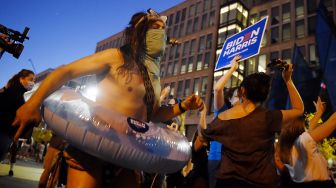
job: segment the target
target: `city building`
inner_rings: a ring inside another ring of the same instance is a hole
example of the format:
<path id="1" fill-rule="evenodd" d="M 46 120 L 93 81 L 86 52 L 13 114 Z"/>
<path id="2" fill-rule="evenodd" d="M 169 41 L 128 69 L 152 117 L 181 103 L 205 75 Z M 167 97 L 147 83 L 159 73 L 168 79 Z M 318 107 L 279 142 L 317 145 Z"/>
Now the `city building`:
<path id="1" fill-rule="evenodd" d="M 214 82 L 222 76 L 226 70 L 213 72 L 217 58 L 221 51 L 221 48 L 226 38 L 235 34 L 264 17 L 268 15 L 268 21 L 261 48 L 259 55 L 253 57 L 241 63 L 238 70 L 234 75 L 226 87 L 229 88 L 237 87 L 245 76 L 255 72 L 265 72 L 267 64 L 271 59 L 282 58 L 290 63 L 294 44 L 298 46 L 310 66 L 314 67 L 318 66 L 318 57 L 316 49 L 314 32 L 316 25 L 316 9 L 320 0 L 270 0 L 266 1 L 256 0 L 187 0 L 160 13 L 160 14 L 168 16 L 167 25 L 167 32 L 168 36 L 178 39 L 181 43 L 180 45 L 168 46 L 165 51 L 165 55 L 162 59 L 160 68 L 162 88 L 169 85 L 171 88 L 170 94 L 177 98 L 184 98 L 193 93 L 198 94 L 205 102 L 209 111 L 209 119 L 212 119 L 213 89 Z M 96 52 L 104 50 L 108 48 L 119 47 L 123 44 L 123 36 L 121 31 L 97 43 Z M 195 129 L 199 119 L 197 111 L 187 113 L 186 121 L 188 137 Z M 324 0 L 324 3 L 330 13 L 332 19 L 336 21 L 336 0 Z"/>

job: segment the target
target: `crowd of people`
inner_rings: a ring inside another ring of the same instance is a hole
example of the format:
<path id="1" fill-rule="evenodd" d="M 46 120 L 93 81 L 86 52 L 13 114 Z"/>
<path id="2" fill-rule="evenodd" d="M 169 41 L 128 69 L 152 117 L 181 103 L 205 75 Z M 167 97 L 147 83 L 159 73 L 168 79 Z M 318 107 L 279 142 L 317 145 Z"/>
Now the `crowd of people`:
<path id="1" fill-rule="evenodd" d="M 247 76 L 237 88 L 228 97 L 224 88 L 234 72 L 238 69 L 239 55 L 231 61 L 231 67 L 214 86 L 214 101 L 215 117 L 210 123 L 206 121 L 207 109 L 201 98 L 194 94 L 182 100 L 170 97 L 168 102 L 163 102 L 168 94 L 170 89 L 161 90 L 160 81 L 160 61 L 167 43 L 165 28 L 166 17 L 160 15 L 150 9 L 146 12 L 140 12 L 133 15 L 125 31 L 125 44 L 120 48 L 113 48 L 88 56 L 56 69 L 45 79 L 30 99 L 25 103 L 22 94 L 32 88 L 35 76 L 32 71 L 22 70 L 10 80 L 1 93 L 1 104 L 6 102 L 6 106 L 1 106 L 0 117 L 0 161 L 4 158 L 11 146 L 15 150 L 18 140 L 30 132 L 33 126 L 41 121 L 40 107 L 44 99 L 71 79 L 91 74 L 97 75 L 100 94 L 96 101 L 97 104 L 116 112 L 146 122 L 169 122 L 169 130 L 184 133 L 182 114 L 189 110 L 200 110 L 200 121 L 192 141 L 192 158 L 185 167 L 173 174 L 148 174 L 141 171 L 124 168 L 104 161 L 68 144 L 56 135 L 52 139 L 44 161 L 44 168 L 39 187 L 53 187 L 62 175 L 67 174 L 67 180 L 63 182 L 69 187 L 131 187 L 218 187 L 306 187 L 334 187 L 326 161 L 318 150 L 316 143 L 330 135 L 336 128 L 336 112 L 322 125 L 316 124 L 324 111 L 324 104 L 319 98 L 316 104 L 316 115 L 309 123 L 309 129 L 306 131 L 303 119 L 304 105 L 291 79 L 293 69 L 291 64 L 287 64 L 283 72 L 283 79 L 287 87 L 292 108 L 285 110 L 269 110 L 262 105 L 268 97 L 271 84 L 271 77 L 265 73 L 255 73 Z M 279 142 L 275 143 L 275 133 L 280 133 Z M 62 162 L 66 161 L 66 168 L 61 168 Z M 171 120 L 180 115 L 180 120 Z"/>

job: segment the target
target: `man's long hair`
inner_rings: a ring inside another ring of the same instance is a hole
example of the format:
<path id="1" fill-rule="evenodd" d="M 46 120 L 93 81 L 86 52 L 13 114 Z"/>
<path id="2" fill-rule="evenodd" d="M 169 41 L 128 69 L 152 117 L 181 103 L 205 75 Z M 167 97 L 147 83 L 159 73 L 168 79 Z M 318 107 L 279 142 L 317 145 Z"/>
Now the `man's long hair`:
<path id="1" fill-rule="evenodd" d="M 124 64 L 118 68 L 118 74 L 125 77 L 130 78 L 126 80 L 130 80 L 132 76 L 132 73 L 135 69 L 135 64 L 137 67 L 139 72 L 143 79 L 144 84 L 146 91 L 144 98 L 144 102 L 147 107 L 147 120 L 149 121 L 152 115 L 155 97 L 154 90 L 144 62 L 146 57 L 146 34 L 149 28 L 150 24 L 155 21 L 147 19 L 147 14 L 143 12 L 140 12 L 133 15 L 130 22 L 127 28 L 125 29 L 124 34 L 125 44 L 120 49 L 122 53 L 124 60 Z"/>

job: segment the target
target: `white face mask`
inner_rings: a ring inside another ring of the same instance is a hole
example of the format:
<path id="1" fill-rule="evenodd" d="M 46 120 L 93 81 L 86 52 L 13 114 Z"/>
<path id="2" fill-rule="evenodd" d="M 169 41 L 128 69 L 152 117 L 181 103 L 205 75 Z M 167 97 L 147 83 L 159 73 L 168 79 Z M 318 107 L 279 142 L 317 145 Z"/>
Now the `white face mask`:
<path id="1" fill-rule="evenodd" d="M 162 56 L 164 52 L 166 45 L 167 35 L 166 37 L 165 30 L 163 29 L 150 29 L 147 31 L 146 38 L 146 48 L 147 54 L 154 58 L 156 58 Z"/>
<path id="2" fill-rule="evenodd" d="M 29 91 L 34 87 L 35 83 L 31 81 L 28 81 L 28 84 L 25 86 L 24 87 Z"/>

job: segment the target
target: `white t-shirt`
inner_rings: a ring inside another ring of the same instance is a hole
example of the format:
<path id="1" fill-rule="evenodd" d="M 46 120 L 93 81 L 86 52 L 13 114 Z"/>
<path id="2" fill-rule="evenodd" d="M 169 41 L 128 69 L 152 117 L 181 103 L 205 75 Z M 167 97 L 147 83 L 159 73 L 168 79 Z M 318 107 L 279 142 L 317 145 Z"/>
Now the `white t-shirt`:
<path id="1" fill-rule="evenodd" d="M 291 177 L 294 182 L 302 182 L 319 181 L 330 180 L 330 175 L 327 164 L 326 160 L 320 152 L 317 146 L 317 144 L 313 139 L 308 132 L 303 132 L 297 139 L 294 143 L 291 154 L 292 156 L 292 161 L 293 165 L 285 164 L 286 168 L 287 167 Z"/>

